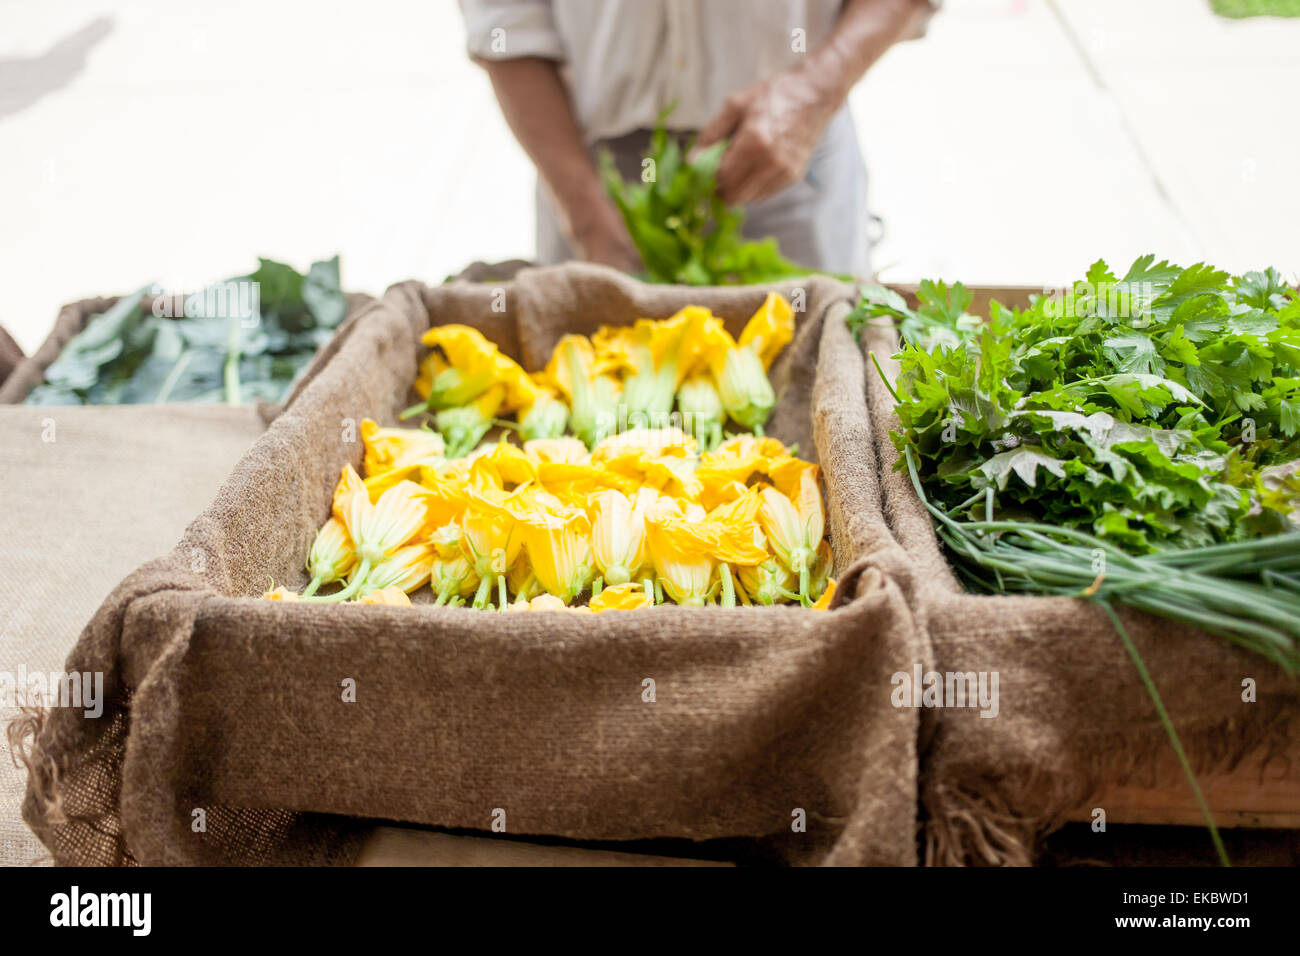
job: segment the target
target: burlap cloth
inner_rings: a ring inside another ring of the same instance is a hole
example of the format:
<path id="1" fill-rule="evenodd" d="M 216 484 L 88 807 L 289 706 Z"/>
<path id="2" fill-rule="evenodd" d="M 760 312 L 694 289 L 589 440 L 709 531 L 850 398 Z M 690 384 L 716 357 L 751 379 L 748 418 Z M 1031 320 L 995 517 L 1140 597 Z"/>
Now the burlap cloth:
<path id="1" fill-rule="evenodd" d="M 27 408 L 0 406 L 0 539 L 5 571 L 0 581 L 0 673 L 57 673 L 88 619 L 122 578 L 141 563 L 173 547 L 194 515 L 210 502 L 224 476 L 264 428 L 254 411 L 245 407 L 177 405 L 165 406 Z M 0 865 L 25 865 L 49 856 L 19 816 L 27 777 L 11 760 L 7 743 L 0 741 Z M 8 723 L 17 713 L 0 707 L 0 723 Z"/>
<path id="2" fill-rule="evenodd" d="M 888 529 L 899 546 L 885 567 L 928 632 L 937 672 L 1000 672 L 1000 714 L 982 719 L 975 710 L 930 709 L 923 712 L 921 794 L 925 831 L 925 860 L 931 863 L 1030 863 L 1038 839 L 1058 827 L 1069 810 L 1086 805 L 1106 783 L 1151 782 L 1155 759 L 1171 747 L 1150 699 L 1112 624 L 1095 604 L 1070 598 L 971 595 L 964 590 L 943 555 L 931 521 L 889 439 L 889 431 L 900 428 L 892 397 L 874 368 L 867 380 L 870 417 Z M 1296 782 L 1300 804 L 1300 685 L 1266 660 L 1235 648 L 1223 639 L 1166 620 L 1123 611 L 1120 616 L 1154 679 L 1196 772 L 1231 771 L 1247 756 L 1263 759 L 1262 773 Z M 864 344 L 893 378 L 898 339 L 892 327 L 876 323 L 867 330 Z M 1258 701 L 1243 702 L 1241 681 L 1248 676 L 1257 682 Z"/>
<path id="3" fill-rule="evenodd" d="M 356 426 L 367 415 L 389 423 L 406 403 L 421 355 L 420 336 L 432 322 L 475 325 L 530 369 L 540 366 L 561 333 L 671 313 L 689 302 L 710 306 L 736 333 L 767 290 L 649 287 L 595 266 L 526 270 L 507 288 L 505 312 L 493 312 L 494 287 L 403 283 L 355 315 L 328 361 L 321 362 L 167 557 L 147 564 L 117 587 L 82 634 L 67 668 L 106 671 L 113 705 L 99 721 L 62 708 L 51 711 L 38 736 L 23 815 L 61 863 L 341 863 L 356 855 L 354 818 L 374 817 L 484 830 L 503 814 L 507 832 L 589 839 L 772 837 L 794 862 L 906 864 L 916 862 L 917 711 L 890 705 L 890 676 L 929 658 L 925 633 L 881 563 L 901 560 L 883 523 L 866 412 L 864 363 L 844 324 L 851 292 L 829 279 L 808 279 L 796 335 L 771 373 L 781 399 L 769 430 L 821 463 L 840 588 L 835 609 L 825 614 L 794 608 L 661 608 L 591 617 L 557 613 L 500 615 L 461 608 L 293 605 L 257 599 L 271 582 L 300 586 L 305 553 L 327 510 L 341 465 L 362 459 Z M 642 701 L 644 678 L 656 681 L 656 701 Z M 341 684 L 355 680 L 356 702 L 342 701 Z M 807 832 L 794 831 L 802 810 Z"/>

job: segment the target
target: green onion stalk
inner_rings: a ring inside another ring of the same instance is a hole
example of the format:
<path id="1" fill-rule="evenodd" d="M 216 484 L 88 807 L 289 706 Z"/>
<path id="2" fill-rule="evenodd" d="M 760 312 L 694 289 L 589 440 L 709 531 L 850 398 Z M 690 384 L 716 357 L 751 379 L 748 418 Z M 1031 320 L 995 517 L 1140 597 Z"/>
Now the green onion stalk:
<path id="1" fill-rule="evenodd" d="M 911 448 L 903 449 L 912 485 L 934 519 L 939 537 L 959 560 L 958 570 L 970 586 L 992 592 L 1013 592 L 1080 597 L 1099 604 L 1112 621 L 1150 696 L 1202 812 L 1221 862 L 1229 863 L 1213 818 L 1154 683 L 1113 607 L 1119 604 L 1200 628 L 1271 660 L 1292 675 L 1300 668 L 1300 532 L 1289 532 L 1245 541 L 1135 556 L 1085 532 L 1048 524 L 994 519 L 992 488 L 978 493 L 947 512 L 926 498 Z M 957 518 L 982 501 L 985 520 Z M 1093 569 L 1099 554 L 1103 559 L 1101 574 Z"/>

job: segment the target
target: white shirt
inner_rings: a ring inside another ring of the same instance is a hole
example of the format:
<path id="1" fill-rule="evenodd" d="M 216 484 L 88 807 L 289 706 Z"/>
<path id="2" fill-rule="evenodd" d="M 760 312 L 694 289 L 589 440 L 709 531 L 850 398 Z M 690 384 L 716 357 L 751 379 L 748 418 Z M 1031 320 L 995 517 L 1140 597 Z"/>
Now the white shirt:
<path id="1" fill-rule="evenodd" d="M 697 130 L 713 117 L 729 95 L 795 65 L 829 38 L 839 15 L 843 0 L 535 0 L 460 0 L 467 28 L 469 54 L 487 60 L 533 56 L 561 61 L 580 125 L 589 143 L 654 126 L 661 111 L 675 100 L 677 105 L 666 123 L 671 130 Z"/>

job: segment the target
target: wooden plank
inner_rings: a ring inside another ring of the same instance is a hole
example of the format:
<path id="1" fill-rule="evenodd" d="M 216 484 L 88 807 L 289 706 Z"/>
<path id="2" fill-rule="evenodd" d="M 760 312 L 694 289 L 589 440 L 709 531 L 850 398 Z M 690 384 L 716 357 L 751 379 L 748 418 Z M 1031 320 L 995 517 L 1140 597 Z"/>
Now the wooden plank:
<path id="1" fill-rule="evenodd" d="M 526 866 L 539 867 L 572 866 L 604 867 L 619 866 L 727 866 L 733 865 L 721 862 L 595 849 L 578 846 L 554 846 L 500 838 L 452 834 L 419 828 L 378 826 L 368 839 L 358 860 L 357 866 Z"/>
<path id="2" fill-rule="evenodd" d="M 1219 827 L 1300 828 L 1300 778 L 1284 775 L 1281 764 L 1265 769 L 1258 760 L 1242 762 L 1233 773 L 1199 774 L 1197 779 Z M 1091 822 L 1093 808 L 1105 809 L 1107 823 L 1132 823 L 1199 826 L 1205 822 L 1176 758 L 1171 753 L 1159 761 L 1144 779 L 1106 788 L 1096 799 L 1071 814 L 1070 821 Z"/>
<path id="3" fill-rule="evenodd" d="M 1022 309 L 1028 307 L 1031 295 L 1043 295 L 1046 290 L 1042 287 L 1018 286 L 978 286 L 966 285 L 967 290 L 972 294 L 972 300 L 966 311 L 973 315 L 988 317 L 989 302 L 995 300 L 1004 306 Z M 918 283 L 887 283 L 886 287 L 904 296 L 910 307 L 915 308 L 918 303 L 916 295 Z"/>

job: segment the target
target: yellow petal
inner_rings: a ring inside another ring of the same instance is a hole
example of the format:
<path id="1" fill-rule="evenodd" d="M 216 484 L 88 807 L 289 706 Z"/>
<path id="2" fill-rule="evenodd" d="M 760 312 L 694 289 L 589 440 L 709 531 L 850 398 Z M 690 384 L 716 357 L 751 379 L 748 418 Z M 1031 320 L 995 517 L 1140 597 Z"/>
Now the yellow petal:
<path id="1" fill-rule="evenodd" d="M 368 593 L 354 603 L 373 605 L 404 606 L 410 606 L 411 602 L 405 591 L 397 586 L 388 586 Z"/>
<path id="2" fill-rule="evenodd" d="M 764 302 L 751 318 L 742 332 L 738 343 L 740 347 L 752 349 L 760 358 L 764 371 L 768 370 L 779 353 L 792 340 L 794 328 L 794 314 L 789 302 L 780 294 L 774 291 L 769 293 Z"/>
<path id="3" fill-rule="evenodd" d="M 490 452 L 476 460 L 474 468 L 489 467 L 495 468 L 499 486 L 503 488 L 520 485 L 536 480 L 538 476 L 537 463 L 521 448 L 504 441 L 499 441 Z"/>
<path id="4" fill-rule="evenodd" d="M 687 374 L 694 370 L 698 358 L 706 343 L 704 339 L 706 331 L 718 325 L 718 321 L 706 307 L 688 305 L 668 319 L 650 323 L 650 342 L 655 368 L 660 369 L 671 364 L 671 386 L 674 391 L 681 385 Z"/>
<path id="5" fill-rule="evenodd" d="M 524 452 L 541 463 L 582 464 L 588 462 L 589 454 L 587 448 L 579 439 L 568 437 L 547 439 L 535 439 L 524 442 Z"/>
<path id="6" fill-rule="evenodd" d="M 382 428 L 372 419 L 364 419 L 361 424 L 361 433 L 365 450 L 363 466 L 367 477 L 374 477 L 388 471 L 426 460 L 432 463 L 440 462 L 444 451 L 443 438 L 435 432 L 423 429 L 393 428 Z"/>
<path id="7" fill-rule="evenodd" d="M 363 499 L 368 504 L 370 499 L 365 484 L 349 463 L 342 467 L 340 479 L 333 496 L 332 507 L 332 515 L 342 523 L 350 538 L 355 539 L 355 529 L 353 525 L 354 508 L 353 503 L 356 498 Z"/>
<path id="8" fill-rule="evenodd" d="M 721 319 L 711 315 L 694 330 L 692 342 L 694 348 L 692 357 L 682 370 L 684 377 L 707 372 L 715 368 L 720 368 L 723 358 L 727 352 L 736 347 L 737 343 L 727 331 Z"/>
<path id="9" fill-rule="evenodd" d="M 833 601 L 836 588 L 836 581 L 830 580 L 825 590 L 817 601 L 812 606 L 812 610 L 828 610 L 832 601 Z"/>
<path id="10" fill-rule="evenodd" d="M 595 613 L 631 610 L 651 606 L 651 599 L 636 581 L 604 588 L 600 594 L 592 597 L 588 603 L 589 609 Z"/>

